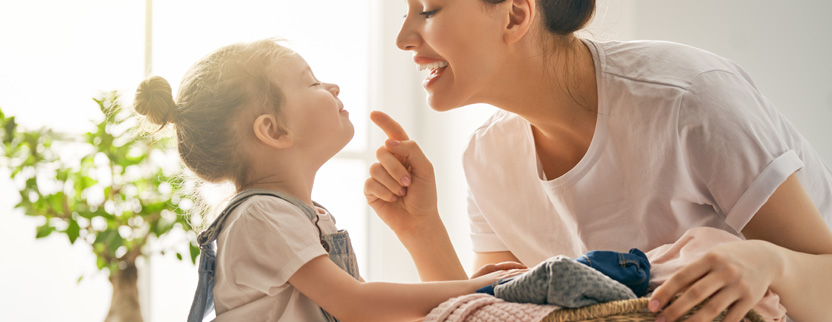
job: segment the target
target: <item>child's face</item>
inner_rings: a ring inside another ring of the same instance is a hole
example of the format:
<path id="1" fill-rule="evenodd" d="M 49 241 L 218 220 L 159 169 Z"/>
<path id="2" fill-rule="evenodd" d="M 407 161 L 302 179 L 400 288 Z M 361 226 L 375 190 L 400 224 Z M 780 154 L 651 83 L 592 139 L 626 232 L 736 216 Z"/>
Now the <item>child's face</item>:
<path id="1" fill-rule="evenodd" d="M 290 131 L 295 145 L 315 153 L 327 154 L 327 159 L 339 151 L 350 141 L 354 133 L 354 129 L 343 104 L 338 97 L 340 89 L 336 84 L 324 83 L 316 79 L 309 66 L 300 55 L 295 54 L 282 59 L 275 75 L 279 85 L 284 95 L 284 102 L 282 110 L 286 125 Z"/>

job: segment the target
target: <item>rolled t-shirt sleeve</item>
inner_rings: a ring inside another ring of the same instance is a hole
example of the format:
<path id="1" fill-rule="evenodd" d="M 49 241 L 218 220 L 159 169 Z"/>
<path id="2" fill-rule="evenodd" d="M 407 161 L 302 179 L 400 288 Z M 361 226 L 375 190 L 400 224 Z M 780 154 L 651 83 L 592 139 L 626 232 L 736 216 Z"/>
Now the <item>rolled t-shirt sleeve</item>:
<path id="1" fill-rule="evenodd" d="M 702 202 L 711 204 L 717 213 L 725 217 L 725 222 L 738 232 L 743 228 L 787 177 L 802 167 L 803 163 L 792 146 L 793 139 L 784 128 L 788 125 L 769 101 L 760 95 L 756 88 L 744 75 L 722 70 L 714 70 L 700 75 L 694 80 L 680 103 L 678 130 L 680 142 L 694 184 L 702 197 Z"/>
<path id="2" fill-rule="evenodd" d="M 249 287 L 270 295 L 278 288 L 286 284 L 291 276 L 303 265 L 316 257 L 327 254 L 321 245 L 317 231 L 309 218 L 299 209 L 287 202 L 274 197 L 253 197 L 237 219 L 227 224 L 222 237 L 223 266 L 229 270 L 223 273 L 240 287 Z"/>
<path id="3" fill-rule="evenodd" d="M 509 251 L 508 247 L 503 242 L 494 231 L 481 212 L 471 192 L 469 190 L 468 199 L 468 207 L 469 223 L 471 231 L 472 246 L 474 252 L 488 252 Z"/>

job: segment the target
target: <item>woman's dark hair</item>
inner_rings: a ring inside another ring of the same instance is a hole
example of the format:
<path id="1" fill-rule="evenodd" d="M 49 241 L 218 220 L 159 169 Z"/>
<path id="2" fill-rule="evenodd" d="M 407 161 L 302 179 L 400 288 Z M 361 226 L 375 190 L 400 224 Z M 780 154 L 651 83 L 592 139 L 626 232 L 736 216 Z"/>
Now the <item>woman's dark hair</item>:
<path id="1" fill-rule="evenodd" d="M 547 30 L 554 34 L 561 35 L 569 35 L 581 29 L 589 23 L 595 11 L 595 0 L 538 0 L 538 6 L 545 18 L 544 22 Z M 495 4 L 504 2 L 506 0 L 482 0 L 485 2 Z"/>

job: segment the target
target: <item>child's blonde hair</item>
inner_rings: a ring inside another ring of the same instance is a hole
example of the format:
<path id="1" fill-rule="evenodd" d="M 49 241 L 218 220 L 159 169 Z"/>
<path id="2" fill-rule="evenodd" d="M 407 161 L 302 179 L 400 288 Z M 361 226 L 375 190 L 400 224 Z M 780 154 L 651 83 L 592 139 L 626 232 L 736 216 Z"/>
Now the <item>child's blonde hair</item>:
<path id="1" fill-rule="evenodd" d="M 162 127 L 169 123 L 174 124 L 179 155 L 189 169 L 203 180 L 214 183 L 230 181 L 238 188 L 246 182 L 246 152 L 241 150 L 241 140 L 243 133 L 234 125 L 263 113 L 273 113 L 279 117 L 283 95 L 277 83 L 270 77 L 282 57 L 295 52 L 283 46 L 275 38 L 258 41 L 228 45 L 217 50 L 194 64 L 184 76 L 178 91 L 178 98 L 174 101 L 170 85 L 164 78 L 156 76 L 144 80 L 137 89 L 134 105 L 135 110 L 149 121 Z"/>

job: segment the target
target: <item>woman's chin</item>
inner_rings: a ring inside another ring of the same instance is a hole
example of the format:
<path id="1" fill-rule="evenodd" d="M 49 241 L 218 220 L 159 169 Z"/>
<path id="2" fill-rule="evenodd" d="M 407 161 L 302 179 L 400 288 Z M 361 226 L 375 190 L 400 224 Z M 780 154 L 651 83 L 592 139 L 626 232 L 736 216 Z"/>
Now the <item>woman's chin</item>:
<path id="1" fill-rule="evenodd" d="M 465 105 L 467 104 L 459 104 L 459 102 L 452 102 L 448 100 L 444 100 L 440 99 L 434 95 L 428 94 L 426 101 L 428 105 L 432 109 L 436 111 L 441 112 L 452 110 Z"/>

